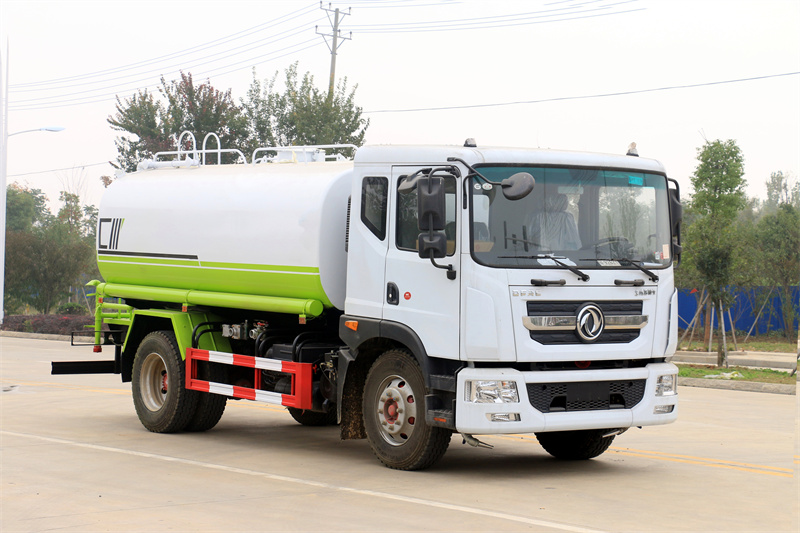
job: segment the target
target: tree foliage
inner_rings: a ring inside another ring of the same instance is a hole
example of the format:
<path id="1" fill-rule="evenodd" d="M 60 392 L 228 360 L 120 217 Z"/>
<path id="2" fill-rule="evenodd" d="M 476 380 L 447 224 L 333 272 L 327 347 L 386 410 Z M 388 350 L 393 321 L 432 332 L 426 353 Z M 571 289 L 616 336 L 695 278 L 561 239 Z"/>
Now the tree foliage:
<path id="1" fill-rule="evenodd" d="M 285 71 L 285 88 L 283 93 L 276 92 L 275 85 L 278 73 L 270 80 L 262 85 L 255 76 L 248 93 L 247 100 L 242 100 L 242 106 L 252 126 L 251 130 L 256 140 L 264 145 L 278 145 L 282 146 L 303 145 L 352 144 L 358 146 L 363 144 L 369 120 L 362 117 L 362 109 L 355 105 L 355 93 L 357 86 L 348 92 L 346 79 L 340 80 L 332 94 L 315 86 L 313 76 L 307 72 L 300 80 L 296 62 Z"/>
<path id="2" fill-rule="evenodd" d="M 39 189 L 32 189 L 13 183 L 7 187 L 6 228 L 10 231 L 28 231 L 35 225 L 46 224 L 51 216 L 46 204 L 48 197 Z"/>
<path id="3" fill-rule="evenodd" d="M 730 224 L 735 218 L 738 212 L 743 209 L 746 203 L 744 172 L 744 159 L 740 149 L 734 140 L 716 140 L 706 142 L 698 151 L 698 164 L 692 177 L 691 181 L 694 191 L 692 206 L 701 217 L 711 217 L 722 225 Z"/>
<path id="4" fill-rule="evenodd" d="M 764 265 L 764 275 L 771 285 L 779 289 L 785 333 L 788 339 L 792 337 L 794 320 L 800 310 L 798 304 L 792 297 L 792 288 L 797 286 L 800 281 L 800 211 L 791 204 L 787 202 L 779 205 L 777 212 L 764 216 L 758 223 L 756 231 L 760 248 L 760 260 Z"/>
<path id="5" fill-rule="evenodd" d="M 207 133 L 215 133 L 226 142 L 225 148 L 245 148 L 247 135 L 247 123 L 240 108 L 234 102 L 230 91 L 222 92 L 214 88 L 209 82 L 196 84 L 190 73 L 181 73 L 181 79 L 168 82 L 162 77 L 159 92 L 160 98 L 156 99 L 154 94 L 143 89 L 124 101 L 117 97 L 116 114 L 107 119 L 113 130 L 124 132 L 115 141 L 118 151 L 117 166 L 131 173 L 142 159 L 152 158 L 156 152 L 176 151 L 179 136 L 185 130 L 193 133 L 200 148 Z M 218 148 L 212 140 L 208 148 Z M 191 149 L 191 144 L 186 144 L 181 149 Z M 213 164 L 214 158 L 207 161 Z"/>
<path id="6" fill-rule="evenodd" d="M 5 285 L 4 304 L 7 309 L 14 309 L 27 305 L 47 314 L 70 293 L 70 287 L 83 284 L 84 278 L 97 272 L 94 262 L 94 231 L 97 209 L 92 206 L 82 206 L 77 195 L 65 192 L 61 193 L 60 199 L 64 204 L 56 217 L 52 215 L 46 204 L 46 197 L 38 189 L 27 189 L 13 183 L 8 188 L 7 208 L 10 222 L 7 226 L 5 257 Z"/>
<path id="7" fill-rule="evenodd" d="M 37 227 L 30 231 L 8 231 L 6 242 L 6 297 L 13 301 L 23 304 L 28 304 L 47 315 L 69 292 L 69 289 L 90 265 L 93 258 L 93 247 L 63 223 L 56 223 L 43 227 Z"/>
<path id="8" fill-rule="evenodd" d="M 355 87 L 350 91 L 346 79 L 339 81 L 333 94 L 318 89 L 310 72 L 300 78 L 296 62 L 286 70 L 283 91 L 277 90 L 278 73 L 263 82 L 254 77 L 245 99 L 236 105 L 230 91 L 222 92 L 214 88 L 210 82 L 195 84 L 190 73 L 182 73 L 179 80 L 168 82 L 162 78 L 158 96 L 144 90 L 125 100 L 117 98 L 116 113 L 107 119 L 113 130 L 121 132 L 115 141 L 118 152 L 117 165 L 126 171 L 134 171 L 141 160 L 152 157 L 156 152 L 177 150 L 177 139 L 184 130 L 194 133 L 199 149 L 207 133 L 217 133 L 224 148 L 240 149 L 247 157 L 258 147 L 302 145 L 352 144 L 359 146 L 363 143 L 369 120 L 362 117 L 362 109 L 355 104 Z M 225 155 L 222 162 L 235 162 L 235 156 Z M 208 148 L 215 149 L 217 144 L 211 140 Z M 211 157 L 206 162 L 214 162 L 217 158 Z M 103 181 L 107 185 L 110 177 Z"/>

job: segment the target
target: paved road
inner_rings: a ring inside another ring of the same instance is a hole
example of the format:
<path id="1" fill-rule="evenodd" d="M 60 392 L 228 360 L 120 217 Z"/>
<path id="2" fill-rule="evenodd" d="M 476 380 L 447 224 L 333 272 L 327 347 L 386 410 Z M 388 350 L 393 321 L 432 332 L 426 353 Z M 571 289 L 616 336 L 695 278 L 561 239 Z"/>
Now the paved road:
<path id="1" fill-rule="evenodd" d="M 283 409 L 245 402 L 232 402 L 218 427 L 204 434 L 157 435 L 145 431 L 135 417 L 128 384 L 120 384 L 118 376 L 49 376 L 49 361 L 87 358 L 86 348 L 71 348 L 62 342 L 1 337 L 0 342 L 0 475 L 1 488 L 0 531 L 37 531 L 572 531 L 798 531 L 798 491 L 797 396 L 692 388 L 681 388 L 680 421 L 669 426 L 632 430 L 619 437 L 610 451 L 592 462 L 568 463 L 552 460 L 530 436 L 484 437 L 495 449 L 471 449 L 454 437 L 447 455 L 436 467 L 424 472 L 396 472 L 378 465 L 364 441 L 339 441 L 337 428 L 307 428 L 297 425 Z"/>

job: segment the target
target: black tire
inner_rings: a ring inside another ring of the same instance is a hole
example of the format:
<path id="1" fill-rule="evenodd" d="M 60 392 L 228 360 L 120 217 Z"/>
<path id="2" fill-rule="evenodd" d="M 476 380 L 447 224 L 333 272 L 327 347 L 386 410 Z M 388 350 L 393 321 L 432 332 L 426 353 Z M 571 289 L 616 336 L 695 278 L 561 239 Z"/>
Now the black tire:
<path id="1" fill-rule="evenodd" d="M 142 424 L 150 431 L 158 433 L 169 433 L 181 431 L 189 424 L 196 411 L 198 399 L 198 392 L 185 389 L 185 364 L 179 353 L 174 333 L 170 331 L 156 331 L 147 335 L 140 344 L 134 359 L 132 374 L 132 395 L 137 414 Z"/>
<path id="2" fill-rule="evenodd" d="M 300 409 L 289 407 L 288 410 L 295 421 L 305 426 L 312 426 L 316 427 L 320 426 L 335 425 L 337 424 L 337 413 L 335 408 L 326 413 Z"/>
<path id="3" fill-rule="evenodd" d="M 591 430 L 548 432 L 539 433 L 535 434 L 541 445 L 549 454 L 558 459 L 567 460 L 587 460 L 598 456 L 605 452 L 614 440 L 614 436 L 602 437 L 611 430 L 603 429 L 599 430 Z"/>
<path id="4" fill-rule="evenodd" d="M 222 395 L 205 392 L 198 392 L 198 399 L 197 408 L 192 418 L 186 427 L 186 431 L 199 432 L 210 430 L 218 423 L 222 416 L 226 407 L 227 397 Z M 203 380 L 215 382 L 224 382 L 226 372 L 217 366 L 207 362 L 198 362 L 198 378 Z"/>
<path id="5" fill-rule="evenodd" d="M 362 405 L 366 435 L 374 454 L 387 467 L 400 470 L 418 470 L 428 468 L 439 460 L 447 450 L 452 434 L 448 429 L 429 426 L 425 420 L 425 388 L 423 374 L 415 359 L 407 351 L 396 349 L 383 353 L 372 366 L 366 378 Z"/>

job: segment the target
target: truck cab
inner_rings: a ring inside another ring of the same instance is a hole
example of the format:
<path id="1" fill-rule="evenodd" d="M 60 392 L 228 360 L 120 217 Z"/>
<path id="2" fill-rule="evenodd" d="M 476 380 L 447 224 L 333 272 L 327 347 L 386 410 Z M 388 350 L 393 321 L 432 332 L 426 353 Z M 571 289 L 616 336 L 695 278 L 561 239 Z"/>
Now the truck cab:
<path id="1" fill-rule="evenodd" d="M 422 368 L 428 391 L 427 424 L 454 429 L 463 434 L 538 433 L 546 440 L 591 434 L 592 447 L 633 426 L 670 423 L 677 417 L 676 367 L 669 362 L 677 345 L 677 300 L 672 267 L 680 252 L 678 190 L 657 161 L 637 157 L 476 147 L 416 149 L 405 147 L 364 147 L 355 160 L 348 239 L 347 292 L 341 334 L 354 352 L 379 353 L 387 340 L 404 347 Z M 436 183 L 436 199 L 424 198 L 432 181 Z M 444 242 L 438 251 L 426 247 L 431 241 Z"/>

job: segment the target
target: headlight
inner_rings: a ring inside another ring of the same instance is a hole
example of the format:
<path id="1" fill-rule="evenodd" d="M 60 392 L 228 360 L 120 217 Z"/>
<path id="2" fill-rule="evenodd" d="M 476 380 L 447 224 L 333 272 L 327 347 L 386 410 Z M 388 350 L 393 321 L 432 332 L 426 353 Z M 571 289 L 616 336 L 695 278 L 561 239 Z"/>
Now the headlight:
<path id="1" fill-rule="evenodd" d="M 662 375 L 657 378 L 656 389 L 656 396 L 669 396 L 677 394 L 676 388 L 677 382 L 677 378 L 675 374 L 670 374 L 668 375 Z"/>
<path id="2" fill-rule="evenodd" d="M 519 397 L 515 381 L 487 380 L 467 380 L 465 384 L 465 400 L 474 403 L 519 403 Z"/>

